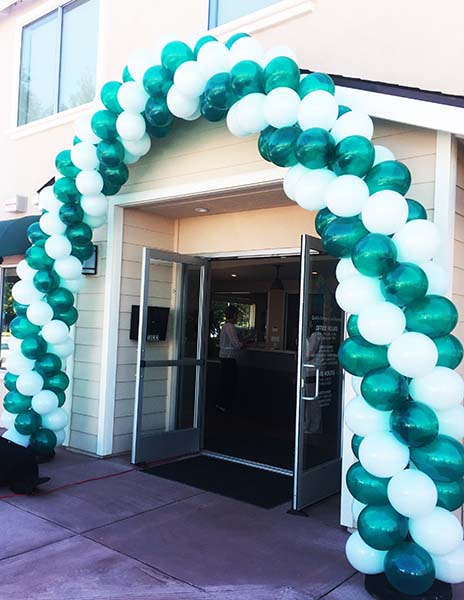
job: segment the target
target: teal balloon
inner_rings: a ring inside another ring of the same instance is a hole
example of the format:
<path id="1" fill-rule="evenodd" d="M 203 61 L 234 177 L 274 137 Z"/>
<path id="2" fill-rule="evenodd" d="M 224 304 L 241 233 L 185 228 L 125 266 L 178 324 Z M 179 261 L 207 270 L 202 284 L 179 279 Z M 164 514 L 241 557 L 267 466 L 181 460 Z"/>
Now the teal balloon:
<path id="1" fill-rule="evenodd" d="M 242 38 L 245 37 L 250 37 L 250 35 L 246 33 L 240 32 L 235 34 L 234 34 L 227 40 L 225 44 L 228 49 L 230 49 L 237 40 Z"/>
<path id="2" fill-rule="evenodd" d="M 11 321 L 10 326 L 10 331 L 13 336 L 19 339 L 24 339 L 29 336 L 37 335 L 40 331 L 40 327 L 31 323 L 25 316 L 17 316 Z"/>
<path id="3" fill-rule="evenodd" d="M 74 298 L 73 293 L 65 288 L 59 288 L 47 295 L 47 303 L 54 309 L 66 309 L 74 304 Z"/>
<path id="4" fill-rule="evenodd" d="M 91 119 L 91 128 L 96 135 L 104 140 L 113 140 L 117 138 L 118 134 L 116 127 L 117 115 L 111 111 L 107 110 L 101 110 L 94 113 Z"/>
<path id="5" fill-rule="evenodd" d="M 83 245 L 73 245 L 72 248 L 71 254 L 76 257 L 82 262 L 83 262 L 92 256 L 94 251 L 94 245 L 90 242 Z"/>
<path id="6" fill-rule="evenodd" d="M 143 79 L 143 85 L 147 93 L 151 96 L 157 96 L 159 95 L 166 96 L 170 88 L 173 84 L 173 80 L 169 71 L 160 65 L 156 65 L 149 68 L 145 73 Z"/>
<path id="7" fill-rule="evenodd" d="M 454 328 L 458 321 L 458 313 L 456 308 L 450 300 L 442 296 L 436 295 L 428 295 L 408 305 L 405 310 L 406 326 L 408 330 L 422 333 L 432 338 L 441 337 L 449 334 Z"/>
<path id="8" fill-rule="evenodd" d="M 124 159 L 125 153 L 124 145 L 118 140 L 107 141 L 103 140 L 97 145 L 97 156 L 100 163 L 106 167 L 114 168 L 119 166 Z"/>
<path id="9" fill-rule="evenodd" d="M 106 196 L 112 196 L 116 194 L 120 191 L 121 187 L 122 186 L 109 182 L 108 180 L 104 180 L 104 184 L 102 189 L 102 193 Z"/>
<path id="10" fill-rule="evenodd" d="M 219 109 L 212 106 L 206 99 L 203 94 L 200 99 L 200 110 L 201 114 L 207 121 L 214 122 L 218 122 L 226 118 L 227 113 L 227 109 Z"/>
<path id="11" fill-rule="evenodd" d="M 428 591 L 434 582 L 435 576 L 435 570 L 432 558 L 422 547 L 411 541 L 407 541 L 399 544 L 387 552 L 384 565 L 385 575 L 391 586 L 403 594 L 412 596 L 422 594 Z"/>
<path id="12" fill-rule="evenodd" d="M 364 438 L 361 436 L 355 434 L 355 435 L 352 436 L 351 443 L 351 448 L 353 453 L 355 457 L 359 460 L 359 447 L 361 443 Z"/>
<path id="13" fill-rule="evenodd" d="M 322 239 L 323 246 L 326 252 L 330 255 L 339 258 L 343 258 L 350 257 L 354 246 L 359 240 L 369 233 L 358 216 L 352 217 L 338 217 L 332 220 L 325 228 L 323 232 Z"/>
<path id="14" fill-rule="evenodd" d="M 55 165 L 58 172 L 65 177 L 69 177 L 72 178 L 76 177 L 80 170 L 73 163 L 71 159 L 71 154 L 70 150 L 63 150 L 56 156 L 55 161 Z"/>
<path id="15" fill-rule="evenodd" d="M 54 319 L 60 320 L 64 322 L 69 326 L 71 326 L 77 322 L 78 318 L 78 312 L 75 307 L 69 307 L 68 309 L 62 310 L 58 310 L 58 309 L 54 311 Z"/>
<path id="16" fill-rule="evenodd" d="M 181 41 L 172 41 L 165 45 L 161 53 L 161 61 L 163 67 L 173 74 L 181 64 L 187 61 L 192 61 L 195 57 L 193 52 L 187 44 Z"/>
<path id="17" fill-rule="evenodd" d="M 62 364 L 61 359 L 56 355 L 52 353 L 46 353 L 45 355 L 37 360 L 35 366 L 35 370 L 41 375 L 45 377 L 49 377 L 56 374 L 61 370 Z"/>
<path id="18" fill-rule="evenodd" d="M 17 316 L 26 316 L 28 305 L 21 304 L 15 301 L 13 301 L 13 307 L 14 311 Z"/>
<path id="19" fill-rule="evenodd" d="M 388 550 L 405 540 L 408 532 L 408 522 L 407 518 L 401 515 L 388 504 L 376 506 L 366 506 L 361 512 L 358 518 L 357 525 L 358 531 L 362 539 L 372 548 L 383 551 Z"/>
<path id="20" fill-rule="evenodd" d="M 410 401 L 392 412 L 390 419 L 390 425 L 393 435 L 402 443 L 412 448 L 417 448 L 431 443 L 437 437 L 439 429 L 439 423 L 435 412 L 428 406 L 422 403 L 414 401 Z"/>
<path id="21" fill-rule="evenodd" d="M 53 266 L 54 260 L 47 255 L 43 247 L 36 242 L 32 246 L 27 249 L 25 253 L 25 259 L 28 265 L 32 268 L 38 270 L 51 268 Z"/>
<path id="22" fill-rule="evenodd" d="M 337 118 L 338 118 L 344 114 L 348 113 L 346 112 L 351 112 L 351 108 L 348 107 L 343 105 L 339 105 Z"/>
<path id="23" fill-rule="evenodd" d="M 351 256 L 353 264 L 361 274 L 371 277 L 380 277 L 388 273 L 395 265 L 397 257 L 397 250 L 395 245 L 391 238 L 385 235 L 377 233 L 369 233 L 360 239 L 353 247 Z"/>
<path id="24" fill-rule="evenodd" d="M 196 43 L 194 48 L 194 52 L 195 58 L 196 58 L 200 49 L 207 43 L 213 41 L 217 41 L 217 38 L 211 35 L 206 35 L 199 38 L 199 39 Z"/>
<path id="25" fill-rule="evenodd" d="M 76 186 L 75 178 L 65 177 L 57 179 L 53 187 L 55 195 L 59 201 L 66 204 L 70 203 L 70 204 L 79 202 L 81 195 Z"/>
<path id="26" fill-rule="evenodd" d="M 117 81 L 109 81 L 103 85 L 100 94 L 100 98 L 105 108 L 112 112 L 116 114 L 120 114 L 123 110 L 118 100 L 118 91 L 122 84 Z"/>
<path id="27" fill-rule="evenodd" d="M 27 358 L 35 360 L 42 358 L 45 354 L 47 350 L 47 344 L 41 336 L 37 335 L 32 335 L 24 338 L 21 344 L 21 351 L 23 355 Z"/>
<path id="28" fill-rule="evenodd" d="M 128 66 L 125 66 L 122 72 L 122 78 L 123 82 L 134 81 L 134 80 L 129 71 Z"/>
<path id="29" fill-rule="evenodd" d="M 436 481 L 434 482 L 438 493 L 438 497 L 437 506 L 444 508 L 451 512 L 460 508 L 464 502 L 464 479 L 450 482 L 440 482 Z"/>
<path id="30" fill-rule="evenodd" d="M 49 270 L 40 270 L 33 276 L 33 283 L 35 288 L 41 292 L 46 293 L 52 291 L 58 287 L 60 283 L 60 279 L 56 272 Z"/>
<path id="31" fill-rule="evenodd" d="M 46 240 L 49 236 L 43 232 L 38 221 L 31 223 L 27 230 L 27 236 L 30 243 L 33 244 L 39 240 Z"/>
<path id="32" fill-rule="evenodd" d="M 79 204 L 63 204 L 59 210 L 59 216 L 61 221 L 67 225 L 71 225 L 77 223 L 79 223 L 83 220 L 84 214 L 83 210 Z"/>
<path id="33" fill-rule="evenodd" d="M 40 415 L 36 413 L 31 409 L 28 410 L 17 415 L 14 424 L 15 428 L 20 434 L 25 435 L 30 435 L 36 432 L 40 428 L 41 424 L 41 419 Z"/>
<path id="34" fill-rule="evenodd" d="M 230 82 L 232 91 L 237 98 L 241 98 L 251 93 L 262 93 L 264 89 L 264 73 L 262 67 L 254 61 L 250 60 L 244 60 L 234 65 L 231 70 L 230 75 Z"/>
<path id="35" fill-rule="evenodd" d="M 270 161 L 279 166 L 284 167 L 288 167 L 296 165 L 298 161 L 295 154 L 295 148 L 296 142 L 302 130 L 297 126 L 290 126 L 277 129 L 271 136 L 267 145 L 267 150 Z"/>
<path id="36" fill-rule="evenodd" d="M 427 220 L 427 214 L 426 210 L 421 203 L 413 199 L 406 198 L 408 206 L 408 215 L 407 222 L 414 220 L 420 219 Z"/>
<path id="37" fill-rule="evenodd" d="M 44 389 L 50 390 L 56 393 L 56 391 L 61 392 L 65 391 L 69 385 L 69 379 L 65 372 L 59 371 L 59 372 L 50 376 L 44 378 Z"/>
<path id="38" fill-rule="evenodd" d="M 172 129 L 172 124 L 164 127 L 157 127 L 152 125 L 146 121 L 146 130 L 148 134 L 152 137 L 159 138 L 159 139 L 164 138 L 168 136 Z"/>
<path id="39" fill-rule="evenodd" d="M 87 224 L 82 222 L 83 223 L 74 224 L 67 227 L 65 234 L 72 244 L 80 245 L 84 245 L 88 243 L 92 240 L 92 230 Z"/>
<path id="40" fill-rule="evenodd" d="M 387 346 L 372 345 L 361 337 L 354 337 L 348 338 L 341 344 L 338 354 L 339 362 L 344 369 L 353 375 L 361 377 L 365 377 L 370 371 L 387 367 L 389 364 L 387 356 Z"/>
<path id="41" fill-rule="evenodd" d="M 374 166 L 365 177 L 365 181 L 368 186 L 370 194 L 383 190 L 393 190 L 403 195 L 407 193 L 411 184 L 411 175 L 409 169 L 402 163 L 392 160 L 384 161 Z"/>
<path id="42" fill-rule="evenodd" d="M 424 297 L 428 288 L 428 280 L 424 271 L 416 265 L 411 263 L 399 263 L 381 279 L 381 291 L 386 300 L 401 307 L 406 306 Z"/>
<path id="43" fill-rule="evenodd" d="M 333 137 L 325 130 L 321 128 L 311 128 L 302 132 L 296 140 L 295 153 L 298 162 L 310 169 L 317 169 L 326 167 L 332 160 L 334 154 L 335 144 Z"/>
<path id="44" fill-rule="evenodd" d="M 6 372 L 4 378 L 3 383 L 7 390 L 12 391 L 17 391 L 16 384 L 17 378 L 18 380 L 18 375 L 15 375 L 9 372 Z"/>
<path id="45" fill-rule="evenodd" d="M 64 391 L 59 391 L 55 390 L 54 392 L 58 399 L 58 407 L 62 407 L 65 404 L 66 400 L 66 396 Z"/>
<path id="46" fill-rule="evenodd" d="M 406 378 L 390 367 L 370 371 L 363 379 L 361 383 L 361 395 L 371 406 L 378 410 L 385 411 L 389 411 L 394 410 L 400 407 L 407 401 L 409 392 L 408 382 Z"/>
<path id="47" fill-rule="evenodd" d="M 437 337 L 433 339 L 438 351 L 438 357 L 437 366 L 443 366 L 452 369 L 456 369 L 461 362 L 463 357 L 463 346 L 459 339 L 450 334 L 441 337 Z"/>
<path id="48" fill-rule="evenodd" d="M 210 78 L 206 84 L 204 92 L 204 100 L 213 108 L 220 111 L 228 110 L 238 98 L 234 91 L 231 81 L 231 75 L 228 73 L 217 73 Z"/>
<path id="49" fill-rule="evenodd" d="M 307 75 L 299 82 L 298 91 L 300 98 L 304 98 L 308 94 L 314 91 L 323 90 L 321 91 L 326 91 L 333 95 L 335 94 L 335 86 L 334 82 L 331 77 L 326 74 L 322 73 L 312 73 Z"/>
<path id="50" fill-rule="evenodd" d="M 41 428 L 31 435 L 29 448 L 36 454 L 40 456 L 46 456 L 51 455 L 57 443 L 57 439 L 55 433 L 47 428 Z"/>
<path id="51" fill-rule="evenodd" d="M 387 488 L 390 478 L 380 478 L 372 475 L 363 468 L 360 462 L 356 462 L 348 469 L 346 477 L 346 483 L 349 491 L 354 498 L 363 504 L 372 505 L 384 505 L 388 503 Z"/>
<path id="52" fill-rule="evenodd" d="M 82 140 L 76 136 L 74 136 L 73 139 L 73 145 L 75 145 L 81 142 Z"/>
<path id="53" fill-rule="evenodd" d="M 358 325 L 358 315 L 356 315 L 352 314 L 348 319 L 346 325 L 347 331 L 350 337 L 361 336 Z"/>
<path id="54" fill-rule="evenodd" d="M 344 138 L 336 145 L 332 165 L 332 170 L 338 175 L 351 174 L 359 177 L 363 177 L 369 172 L 373 165 L 375 152 L 373 145 L 370 140 L 362 136 L 355 135 Z"/>
<path id="55" fill-rule="evenodd" d="M 460 480 L 464 475 L 464 447 L 460 442 L 449 436 L 439 434 L 431 443 L 415 448 L 411 448 L 411 459 L 416 467 L 427 474 L 434 480 L 440 482 L 450 482 Z"/>
<path id="56" fill-rule="evenodd" d="M 273 133 L 278 130 L 271 125 L 262 131 L 258 139 L 258 149 L 260 154 L 266 161 L 270 162 L 269 152 L 268 147 L 269 142 Z"/>
<path id="57" fill-rule="evenodd" d="M 173 122 L 174 118 L 172 114 L 169 110 L 164 96 L 159 95 L 159 96 L 150 97 L 146 104 L 145 111 L 145 117 L 148 123 L 155 127 L 167 127 Z"/>
<path id="58" fill-rule="evenodd" d="M 326 228 L 328 224 L 337 219 L 338 217 L 334 214 L 327 208 L 319 210 L 316 216 L 315 221 L 315 228 L 318 234 L 322 237 Z"/>
<path id="59" fill-rule="evenodd" d="M 267 94 L 274 89 L 280 87 L 287 87 L 298 91 L 300 78 L 300 73 L 298 65 L 290 57 L 281 56 L 273 59 L 268 63 L 264 70 L 264 85 L 265 93 Z"/>
<path id="60" fill-rule="evenodd" d="M 105 165 L 100 165 L 99 171 L 102 176 L 106 185 L 108 181 L 108 183 L 119 187 L 123 185 L 128 181 L 129 177 L 129 171 L 127 166 L 123 161 L 114 167 L 110 167 Z"/>
<path id="61" fill-rule="evenodd" d="M 16 391 L 9 391 L 5 396 L 3 402 L 4 408 L 9 412 L 14 414 L 21 413 L 27 410 L 31 407 L 31 403 L 32 397 L 23 395 Z"/>

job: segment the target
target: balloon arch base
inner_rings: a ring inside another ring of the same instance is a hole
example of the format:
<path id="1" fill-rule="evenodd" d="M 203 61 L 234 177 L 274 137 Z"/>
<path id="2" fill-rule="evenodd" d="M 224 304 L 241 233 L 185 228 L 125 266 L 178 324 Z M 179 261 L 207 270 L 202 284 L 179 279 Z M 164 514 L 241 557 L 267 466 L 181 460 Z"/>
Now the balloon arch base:
<path id="1" fill-rule="evenodd" d="M 416 595 L 405 595 L 391 586 L 384 573 L 373 575 L 366 575 L 364 583 L 366 591 L 373 597 L 379 600 L 399 600 L 403 599 L 420 600 L 452 600 L 453 596 L 451 584 L 435 580 L 431 588 L 422 594 Z"/>

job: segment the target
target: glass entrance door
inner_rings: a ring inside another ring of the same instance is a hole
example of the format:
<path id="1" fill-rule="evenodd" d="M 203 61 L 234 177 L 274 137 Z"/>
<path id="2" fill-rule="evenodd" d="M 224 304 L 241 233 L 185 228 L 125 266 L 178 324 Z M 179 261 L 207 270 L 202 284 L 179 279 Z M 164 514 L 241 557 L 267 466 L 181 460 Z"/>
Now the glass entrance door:
<path id="1" fill-rule="evenodd" d="M 335 300 L 336 277 L 335 272 L 337 260 L 324 253 L 320 240 L 304 235 L 301 246 L 300 310 L 299 319 L 297 370 L 297 393 L 294 472 L 293 510 L 300 510 L 339 491 L 341 478 L 341 427 L 342 405 L 342 371 L 337 358 L 338 349 L 343 339 L 344 315 Z"/>
<path id="2" fill-rule="evenodd" d="M 132 462 L 137 463 L 160 460 L 198 452 L 200 448 L 200 401 L 205 369 L 205 334 L 207 298 L 207 261 L 200 258 L 146 248 L 143 252 L 140 309 L 133 307 L 131 318 L 131 329 L 136 330 L 138 337 L 138 355 Z"/>

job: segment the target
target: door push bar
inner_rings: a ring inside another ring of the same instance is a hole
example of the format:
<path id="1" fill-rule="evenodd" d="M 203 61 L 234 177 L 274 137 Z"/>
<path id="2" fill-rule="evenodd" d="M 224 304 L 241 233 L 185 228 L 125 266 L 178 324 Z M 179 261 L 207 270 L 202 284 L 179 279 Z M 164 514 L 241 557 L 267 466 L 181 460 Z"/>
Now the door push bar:
<path id="1" fill-rule="evenodd" d="M 314 396 L 301 396 L 302 400 L 309 401 L 315 400 L 319 394 L 319 382 L 320 370 L 315 364 L 307 363 L 303 363 L 303 371 L 306 369 L 315 369 L 316 377 L 316 381 L 315 392 Z M 304 388 L 306 384 L 304 376 L 301 380 L 301 389 L 305 389 Z"/>

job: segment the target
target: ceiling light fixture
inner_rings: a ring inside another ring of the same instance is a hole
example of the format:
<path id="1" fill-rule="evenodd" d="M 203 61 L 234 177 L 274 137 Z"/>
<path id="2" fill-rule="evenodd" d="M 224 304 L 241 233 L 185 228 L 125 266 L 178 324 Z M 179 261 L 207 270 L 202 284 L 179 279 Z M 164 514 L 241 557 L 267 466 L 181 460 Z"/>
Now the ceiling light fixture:
<path id="1" fill-rule="evenodd" d="M 195 212 L 203 214 L 208 213 L 211 211 L 207 208 L 203 207 L 195 207 L 194 210 Z"/>
<path id="2" fill-rule="evenodd" d="M 233 273 L 232 272 L 231 277 L 236 278 L 237 276 L 237 274 Z"/>

